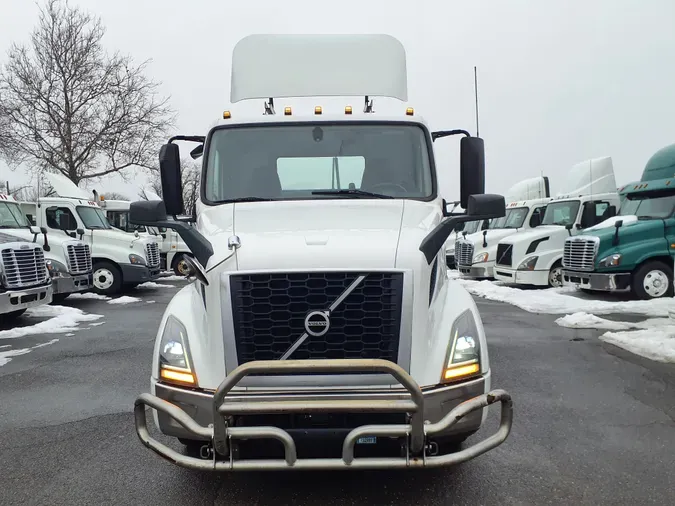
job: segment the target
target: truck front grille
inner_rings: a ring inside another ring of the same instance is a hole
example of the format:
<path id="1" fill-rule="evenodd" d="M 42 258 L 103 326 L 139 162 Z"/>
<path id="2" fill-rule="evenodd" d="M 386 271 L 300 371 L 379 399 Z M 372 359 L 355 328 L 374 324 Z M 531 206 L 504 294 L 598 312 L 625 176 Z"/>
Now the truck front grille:
<path id="1" fill-rule="evenodd" d="M 155 242 L 151 242 L 146 246 L 147 258 L 149 267 L 154 268 L 158 267 L 160 263 L 160 254 L 158 244 Z"/>
<path id="2" fill-rule="evenodd" d="M 457 265 L 463 265 L 468 266 L 472 265 L 472 263 L 474 252 L 474 247 L 472 243 L 466 242 L 462 240 L 458 240 L 455 245 L 455 261 Z"/>
<path id="3" fill-rule="evenodd" d="M 567 238 L 564 245 L 563 258 L 563 267 L 573 270 L 586 271 L 593 271 L 595 263 L 595 256 L 597 252 L 597 239 L 581 236 Z"/>
<path id="4" fill-rule="evenodd" d="M 89 245 L 83 244 L 79 244 L 77 245 L 68 245 L 67 249 L 68 269 L 70 273 L 74 275 L 85 274 L 92 270 L 92 262 Z"/>
<path id="5" fill-rule="evenodd" d="M 496 264 L 506 266 L 512 266 L 512 254 L 513 244 L 503 244 L 499 243 L 497 247 Z"/>
<path id="6" fill-rule="evenodd" d="M 230 277 L 233 323 L 239 365 L 250 361 L 280 359 L 307 332 L 305 320 L 311 311 L 326 311 L 360 275 L 366 278 L 330 313 L 328 331 L 322 336 L 310 335 L 287 359 L 332 359 L 375 358 L 397 362 L 398 358 L 403 290 L 403 274 L 388 272 L 363 273 L 349 272 L 310 272 L 306 273 L 275 273 L 234 275 Z"/>
<path id="7" fill-rule="evenodd" d="M 1 254 L 3 269 L 4 284 L 6 288 L 23 288 L 38 285 L 46 282 L 48 277 L 44 254 L 42 247 L 27 243 L 19 247 L 7 247 L 1 250 Z"/>

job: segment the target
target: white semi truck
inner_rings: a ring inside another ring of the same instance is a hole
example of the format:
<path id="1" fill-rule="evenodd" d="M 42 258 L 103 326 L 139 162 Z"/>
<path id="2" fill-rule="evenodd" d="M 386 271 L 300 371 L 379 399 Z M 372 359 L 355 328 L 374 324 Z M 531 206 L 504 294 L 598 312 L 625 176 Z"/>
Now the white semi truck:
<path id="1" fill-rule="evenodd" d="M 100 294 L 109 295 L 116 294 L 123 290 L 157 278 L 160 272 L 160 257 L 158 241 L 150 237 L 133 236 L 112 227 L 104 215 L 102 210 L 86 191 L 76 186 L 70 180 L 59 174 L 50 173 L 46 176 L 59 197 L 41 197 L 38 202 L 20 202 L 23 212 L 34 224 L 49 230 L 58 231 L 66 237 L 80 240 L 90 247 L 93 267 L 93 290 Z"/>
<path id="2" fill-rule="evenodd" d="M 385 35 L 256 35 L 243 38 L 233 50 L 231 103 L 265 97 L 264 114 L 245 118 L 230 110 L 205 136 L 176 136 L 160 149 L 163 200 L 131 203 L 131 223 L 176 229 L 195 256 L 189 262 L 196 280 L 175 294 L 160 322 L 152 363 L 150 393 L 141 394 L 135 402 L 136 432 L 144 445 L 171 462 L 188 468 L 219 471 L 438 467 L 467 461 L 503 443 L 510 431 L 513 413 L 509 393 L 493 389 L 487 342 L 477 305 L 463 287 L 446 277 L 444 243 L 457 223 L 504 216 L 504 197 L 484 194 L 484 142 L 462 130 L 433 132 L 407 102 L 406 52 L 398 40 Z M 438 192 L 437 166 L 433 148 L 434 139 L 461 134 L 461 202 L 466 214 L 450 214 Z M 193 141 L 204 156 L 195 227 L 176 217 L 183 213 L 179 145 L 180 141 Z M 459 451 L 456 445 L 481 427 L 493 403 L 501 403 L 501 423 L 496 433 Z M 342 107 L 324 110 L 319 99 L 308 109 L 274 104 L 288 97 L 327 97 L 348 97 Z M 189 451 L 182 453 L 153 438 L 147 428 L 146 407 L 153 408 L 154 422 L 162 433 L 179 438 Z M 374 112 L 375 96 L 393 97 L 399 105 L 388 116 Z M 363 112 L 346 101 L 365 96 Z"/>
<path id="3" fill-rule="evenodd" d="M 486 229 L 457 239 L 455 247 L 455 261 L 461 277 L 477 279 L 486 278 L 492 278 L 496 259 L 498 242 L 503 238 L 533 229 L 540 225 L 547 205 L 550 200 L 550 189 L 548 177 L 543 176 L 520 181 L 511 187 L 508 192 L 505 216 L 492 221 Z"/>
<path id="4" fill-rule="evenodd" d="M 617 190 L 611 157 L 602 157 L 582 162 L 572 167 L 563 186 L 564 190 L 548 204 L 541 226 L 531 231 L 510 236 L 501 240 L 497 248 L 497 262 L 494 269 L 494 279 L 511 284 L 558 287 L 562 286 L 562 265 L 564 244 L 567 238 L 616 215 L 620 205 L 620 198 Z"/>
<path id="5" fill-rule="evenodd" d="M 19 204 L 12 195 L 0 194 L 0 227 L 3 232 L 19 238 L 37 243 L 42 247 L 48 270 L 52 279 L 52 303 L 59 303 L 66 299 L 70 294 L 86 291 L 92 289 L 92 260 L 89 246 L 78 239 L 74 239 L 60 231 L 48 235 L 48 229 L 32 226 L 29 220 L 24 214 Z"/>

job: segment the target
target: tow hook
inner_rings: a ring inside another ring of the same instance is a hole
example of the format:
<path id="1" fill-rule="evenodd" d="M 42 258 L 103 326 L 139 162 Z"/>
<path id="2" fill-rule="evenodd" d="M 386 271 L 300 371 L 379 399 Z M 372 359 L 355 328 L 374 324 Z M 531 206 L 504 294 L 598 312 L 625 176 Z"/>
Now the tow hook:
<path id="1" fill-rule="evenodd" d="M 434 441 L 431 441 L 426 444 L 425 453 L 428 456 L 434 456 L 438 455 L 439 451 L 438 443 Z"/>
<path id="2" fill-rule="evenodd" d="M 210 444 L 206 444 L 202 446 L 201 445 L 199 452 L 200 458 L 206 460 L 211 458 L 213 454 L 213 449 L 211 445 Z"/>

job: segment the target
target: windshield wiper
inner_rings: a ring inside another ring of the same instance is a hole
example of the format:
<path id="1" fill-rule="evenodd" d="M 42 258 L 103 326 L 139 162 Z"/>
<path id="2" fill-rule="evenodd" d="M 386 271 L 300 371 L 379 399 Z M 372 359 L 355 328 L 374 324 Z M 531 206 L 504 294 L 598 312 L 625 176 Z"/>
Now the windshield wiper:
<path id="1" fill-rule="evenodd" d="M 352 195 L 356 197 L 366 197 L 382 198 L 391 199 L 396 197 L 388 195 L 374 193 L 357 189 L 340 189 L 338 190 L 320 190 L 312 191 L 312 195 Z"/>
<path id="2" fill-rule="evenodd" d="M 218 203 L 229 203 L 246 202 L 269 201 L 273 201 L 276 199 L 262 197 L 251 196 L 247 197 L 242 197 L 224 200 Z"/>
<path id="3" fill-rule="evenodd" d="M 642 216 L 638 216 L 638 220 L 647 220 L 662 219 L 656 216 L 644 215 L 643 215 Z"/>

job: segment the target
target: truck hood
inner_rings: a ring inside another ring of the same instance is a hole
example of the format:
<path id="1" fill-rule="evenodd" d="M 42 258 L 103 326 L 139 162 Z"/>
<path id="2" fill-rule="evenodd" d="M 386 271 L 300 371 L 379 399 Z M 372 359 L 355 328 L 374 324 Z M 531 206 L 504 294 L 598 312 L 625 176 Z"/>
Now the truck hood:
<path id="1" fill-rule="evenodd" d="M 411 228 L 421 232 L 419 241 L 439 221 L 434 219 L 433 207 L 428 203 L 397 200 L 328 200 L 322 201 L 300 201 L 239 203 L 232 205 L 207 208 L 200 215 L 199 227 L 212 243 L 215 252 L 208 264 L 207 269 L 221 262 L 229 256 L 228 239 L 233 235 L 239 236 L 241 246 L 236 253 L 236 269 L 243 270 L 285 269 L 340 268 L 348 265 L 360 268 L 395 268 L 402 228 Z"/>
<path id="2" fill-rule="evenodd" d="M 507 236 L 499 241 L 500 243 L 509 244 L 527 243 L 528 244 L 534 240 L 549 236 L 558 233 L 558 234 L 562 233 L 567 234 L 566 228 L 556 225 L 543 226 L 543 225 L 530 230 L 517 233 L 510 236 Z"/>
<path id="3" fill-rule="evenodd" d="M 583 235 L 589 235 L 597 237 L 600 241 L 597 254 L 597 260 L 615 253 L 623 253 L 625 257 L 628 250 L 639 249 L 643 252 L 651 248 L 655 244 L 663 242 L 663 247 L 666 247 L 666 240 L 664 234 L 664 223 L 662 219 L 636 220 L 628 222 L 628 225 L 624 219 L 624 224 L 619 229 L 619 243 L 616 247 L 612 243 L 615 232 L 615 228 L 612 224 L 604 227 L 605 222 L 600 224 L 586 230 Z M 619 217 L 619 219 L 624 218 L 628 217 Z"/>
<path id="4" fill-rule="evenodd" d="M 587 228 L 584 232 L 590 232 L 594 233 L 598 230 L 609 228 L 614 229 L 616 221 L 623 220 L 622 228 L 629 226 L 638 222 L 638 217 L 634 215 L 627 215 L 625 216 L 618 216 L 612 217 L 592 227 Z"/>
<path id="5" fill-rule="evenodd" d="M 487 248 L 496 247 L 498 243 L 501 239 L 513 235 L 518 231 L 523 229 L 510 229 L 496 229 L 488 230 L 485 239 L 487 243 Z M 466 240 L 474 245 L 474 253 L 476 254 L 485 249 L 483 246 L 483 232 L 481 231 L 466 236 Z"/>

